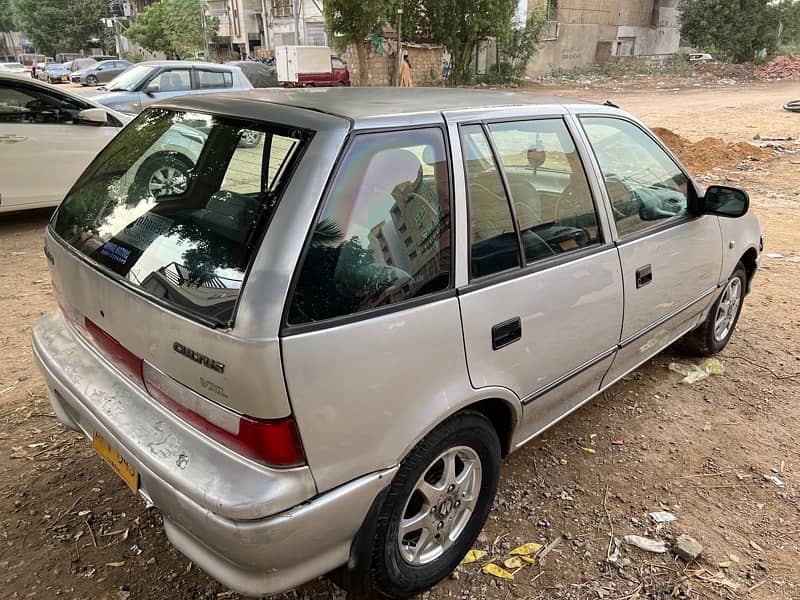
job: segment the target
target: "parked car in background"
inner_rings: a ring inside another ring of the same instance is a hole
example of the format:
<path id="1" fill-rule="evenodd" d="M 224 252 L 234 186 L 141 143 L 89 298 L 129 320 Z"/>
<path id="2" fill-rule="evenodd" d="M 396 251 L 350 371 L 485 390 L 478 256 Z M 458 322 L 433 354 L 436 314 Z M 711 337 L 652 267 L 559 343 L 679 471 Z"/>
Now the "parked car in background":
<path id="1" fill-rule="evenodd" d="M 144 108 L 156 102 L 177 96 L 252 89 L 252 85 L 239 67 L 230 65 L 199 62 L 169 61 L 148 61 L 137 64 L 120 75 L 105 87 L 106 92 L 92 97 L 96 102 L 120 111 L 131 114 L 137 114 Z"/>
<path id="2" fill-rule="evenodd" d="M 95 86 L 101 83 L 106 83 L 111 81 L 120 74 L 134 65 L 128 60 L 105 60 L 80 70 L 79 72 L 71 74 L 73 83 L 77 82 L 85 86 Z"/>
<path id="3" fill-rule="evenodd" d="M 261 88 L 278 87 L 277 71 L 275 65 L 268 65 L 259 61 L 231 61 L 225 64 L 239 67 L 253 86 L 256 88 Z"/>
<path id="4" fill-rule="evenodd" d="M 46 63 L 46 64 L 37 68 L 36 78 L 41 81 L 44 81 L 52 84 L 59 83 L 68 83 L 69 81 L 70 72 L 65 68 L 63 64 L 57 63 Z"/>
<path id="5" fill-rule="evenodd" d="M 97 154 L 131 118 L 102 106 L 91 100 L 25 77 L 4 74 L 0 71 L 0 212 L 21 210 L 54 206 L 60 202 L 76 179 Z"/>
<path id="6" fill-rule="evenodd" d="M 26 74 L 25 66 L 18 62 L 7 62 L 5 63 L 0 63 L 0 73 Z"/>
<path id="7" fill-rule="evenodd" d="M 277 46 L 275 52 L 275 56 L 278 80 L 281 85 L 292 87 L 311 87 L 350 86 L 350 75 L 345 63 L 328 47 L 314 46 Z"/>
<path id="8" fill-rule="evenodd" d="M 502 459 L 683 336 L 691 350 L 705 356 L 723 350 L 733 333 L 763 249 L 760 227 L 744 191 L 714 184 L 703 191 L 657 137 L 631 115 L 609 106 L 502 91 L 367 88 L 358 90 L 262 91 L 176 98 L 151 107 L 108 146 L 77 181 L 49 224 L 45 242 L 58 308 L 33 325 L 33 351 L 46 379 L 50 403 L 61 422 L 86 436 L 129 488 L 160 509 L 167 536 L 191 561 L 234 590 L 250 597 L 282 592 L 335 569 L 356 589 L 374 588 L 391 598 L 412 597 L 446 577 L 473 545 L 493 506 Z M 186 176 L 165 184 L 139 175 L 150 161 L 169 173 L 180 154 L 192 165 Z M 242 149 L 239 142 L 247 131 L 263 136 L 258 147 Z"/>

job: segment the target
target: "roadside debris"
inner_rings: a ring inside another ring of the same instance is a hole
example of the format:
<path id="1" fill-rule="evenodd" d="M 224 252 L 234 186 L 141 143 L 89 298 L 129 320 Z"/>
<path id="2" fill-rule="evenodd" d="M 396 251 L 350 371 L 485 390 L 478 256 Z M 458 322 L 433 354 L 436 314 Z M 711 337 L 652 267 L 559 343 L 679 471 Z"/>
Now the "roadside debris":
<path id="1" fill-rule="evenodd" d="M 712 375 L 721 375 L 725 372 L 722 363 L 717 359 L 709 358 L 702 361 L 697 365 L 687 365 L 683 363 L 676 363 L 674 362 L 669 364 L 669 370 L 684 375 L 682 383 L 693 384 L 704 379 Z"/>
<path id="2" fill-rule="evenodd" d="M 677 555 L 688 562 L 696 559 L 700 557 L 703 551 L 703 547 L 693 538 L 687 535 L 679 535 L 673 548 Z"/>
<path id="3" fill-rule="evenodd" d="M 760 77 L 772 79 L 785 79 L 800 76 L 800 56 L 796 55 L 784 55 L 775 58 L 762 66 L 757 70 Z"/>
<path id="4" fill-rule="evenodd" d="M 771 149 L 746 142 L 728 142 L 718 138 L 708 137 L 699 141 L 695 142 L 681 136 L 668 129 L 656 127 L 651 130 L 695 173 L 706 173 L 717 167 L 732 166 L 747 160 L 758 161 L 767 161 L 774 155 Z"/>
<path id="5" fill-rule="evenodd" d="M 784 487 L 784 483 L 782 479 L 781 479 L 776 475 L 764 474 L 763 477 L 766 481 L 769 481 L 775 485 L 780 488 Z"/>
<path id="6" fill-rule="evenodd" d="M 662 541 L 655 540 L 636 535 L 624 535 L 624 541 L 628 544 L 633 545 L 644 551 L 656 553 L 664 553 L 668 550 L 666 544 Z"/>
<path id="7" fill-rule="evenodd" d="M 461 562 L 462 565 L 470 564 L 478 561 L 487 555 L 487 551 L 476 549 L 474 549 L 469 551 Z"/>
<path id="8" fill-rule="evenodd" d="M 658 511 L 649 513 L 649 516 L 657 523 L 667 523 L 676 521 L 678 519 L 672 513 L 665 511 Z"/>
<path id="9" fill-rule="evenodd" d="M 514 579 L 514 575 L 508 571 L 498 566 L 493 563 L 489 563 L 482 567 L 482 571 L 487 574 L 491 575 L 498 578 L 512 580 Z"/>

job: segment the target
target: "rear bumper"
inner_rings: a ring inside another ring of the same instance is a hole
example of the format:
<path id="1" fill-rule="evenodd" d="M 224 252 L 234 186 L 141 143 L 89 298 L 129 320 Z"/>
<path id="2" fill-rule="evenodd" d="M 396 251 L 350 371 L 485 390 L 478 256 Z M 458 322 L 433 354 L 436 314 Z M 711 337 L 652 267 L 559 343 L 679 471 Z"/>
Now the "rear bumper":
<path id="1" fill-rule="evenodd" d="M 376 495 L 390 482 L 395 469 L 364 476 L 314 499 L 314 485 L 308 468 L 275 471 L 246 461 L 184 424 L 111 368 L 72 331 L 58 311 L 42 317 L 33 327 L 33 350 L 47 383 L 50 401 L 60 421 L 90 438 L 95 431 L 101 435 L 139 472 L 139 494 L 163 513 L 166 535 L 178 549 L 216 579 L 239 593 L 256 595 L 282 592 L 348 562 L 351 543 Z"/>

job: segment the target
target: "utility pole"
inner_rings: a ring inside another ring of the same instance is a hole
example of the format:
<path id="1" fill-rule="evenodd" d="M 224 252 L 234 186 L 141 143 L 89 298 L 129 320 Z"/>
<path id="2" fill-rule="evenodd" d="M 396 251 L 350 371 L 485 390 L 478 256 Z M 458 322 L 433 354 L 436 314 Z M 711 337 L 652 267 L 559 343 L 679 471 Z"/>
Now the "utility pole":
<path id="1" fill-rule="evenodd" d="M 397 56 L 395 78 L 395 86 L 400 87 L 400 69 L 403 61 L 401 41 L 402 15 L 403 15 L 402 0 L 400 0 L 400 5 L 397 10 Z"/>
<path id="2" fill-rule="evenodd" d="M 293 0 L 293 9 L 295 32 L 294 39 L 295 45 L 300 45 L 301 41 L 300 36 L 300 9 L 302 0 Z"/>

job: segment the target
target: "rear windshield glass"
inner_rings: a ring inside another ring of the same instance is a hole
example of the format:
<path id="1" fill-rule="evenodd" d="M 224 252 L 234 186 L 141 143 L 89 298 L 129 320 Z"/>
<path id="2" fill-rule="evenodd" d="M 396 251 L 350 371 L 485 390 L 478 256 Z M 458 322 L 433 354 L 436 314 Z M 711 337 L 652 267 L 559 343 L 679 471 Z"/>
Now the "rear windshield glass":
<path id="1" fill-rule="evenodd" d="M 52 228 L 61 239 L 112 273 L 176 309 L 219 325 L 229 325 L 262 222 L 266 224 L 310 135 L 309 132 L 271 125 L 257 126 L 206 114 L 151 108 L 123 130 L 82 175 L 56 213 Z"/>

